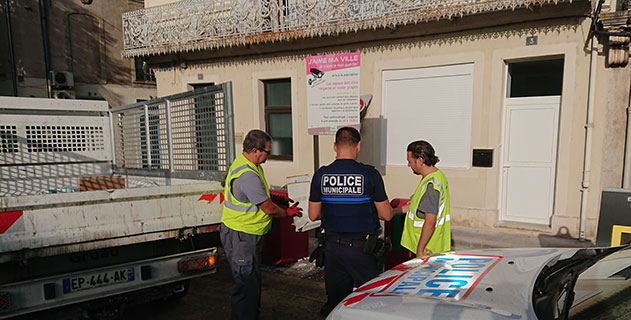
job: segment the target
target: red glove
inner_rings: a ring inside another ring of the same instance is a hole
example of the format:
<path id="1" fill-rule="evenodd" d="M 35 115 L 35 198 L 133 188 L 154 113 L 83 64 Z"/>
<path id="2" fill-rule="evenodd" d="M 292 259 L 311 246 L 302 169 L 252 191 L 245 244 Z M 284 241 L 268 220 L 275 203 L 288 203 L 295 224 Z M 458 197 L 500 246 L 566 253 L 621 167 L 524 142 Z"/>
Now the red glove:
<path id="1" fill-rule="evenodd" d="M 291 217 L 295 216 L 302 217 L 302 208 L 298 207 L 299 202 L 296 202 L 291 206 L 286 209 L 286 215 L 287 217 Z"/>

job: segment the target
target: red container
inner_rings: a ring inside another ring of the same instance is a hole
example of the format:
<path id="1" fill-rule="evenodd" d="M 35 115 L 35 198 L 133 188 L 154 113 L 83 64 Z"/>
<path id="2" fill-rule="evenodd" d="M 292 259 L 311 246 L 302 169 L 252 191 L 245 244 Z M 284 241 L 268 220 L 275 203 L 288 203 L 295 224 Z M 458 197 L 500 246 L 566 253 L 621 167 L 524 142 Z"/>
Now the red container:
<path id="1" fill-rule="evenodd" d="M 294 227 L 292 218 L 274 218 L 272 224 L 272 228 L 265 237 L 265 241 L 263 251 L 263 264 L 281 265 L 296 261 L 309 255 L 308 232 L 296 232 Z M 270 190 L 271 200 L 285 210 L 287 208 L 288 196 L 286 190 Z"/>

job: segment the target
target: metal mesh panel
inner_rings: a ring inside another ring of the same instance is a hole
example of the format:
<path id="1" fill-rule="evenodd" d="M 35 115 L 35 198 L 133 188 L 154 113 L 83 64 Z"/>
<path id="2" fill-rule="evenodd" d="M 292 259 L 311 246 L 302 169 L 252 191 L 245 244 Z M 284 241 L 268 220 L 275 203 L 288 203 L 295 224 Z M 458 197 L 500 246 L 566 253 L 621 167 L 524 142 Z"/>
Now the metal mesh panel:
<path id="1" fill-rule="evenodd" d="M 12 97 L 0 98 L 5 105 L 0 112 L 0 197 L 27 195 L 54 192 L 64 189 L 67 191 L 79 188 L 79 177 L 106 175 L 111 174 L 112 147 L 110 125 L 107 102 L 96 101 L 66 100 L 45 99 Z"/>
<path id="2" fill-rule="evenodd" d="M 223 92 L 218 92 L 210 94 L 197 96 L 175 101 L 171 105 L 171 122 L 173 130 L 173 148 L 174 166 L 176 170 L 192 170 L 223 171 L 227 170 L 225 139 L 225 119 L 223 115 Z"/>
<path id="3" fill-rule="evenodd" d="M 99 126 L 41 126 L 35 125 L 33 126 L 26 126 L 26 139 L 28 152 L 65 152 L 88 151 L 104 150 L 104 138 L 103 127 Z"/>
<path id="4" fill-rule="evenodd" d="M 226 173 L 234 155 L 234 150 L 231 103 L 226 103 L 226 95 L 231 94 L 224 84 L 199 89 L 176 95 L 123 107 L 113 110 L 117 124 L 115 130 L 117 168 L 151 171 Z"/>
<path id="5" fill-rule="evenodd" d="M 13 125 L 0 125 L 0 153 L 7 153 L 18 152 L 17 126 Z"/>
<path id="6" fill-rule="evenodd" d="M 117 128 L 121 131 L 121 135 L 120 144 L 115 146 L 119 158 L 118 165 L 122 167 L 135 168 L 142 168 L 143 163 L 147 163 L 143 157 L 140 149 L 141 143 L 140 121 L 144 114 L 142 110 L 130 110 L 122 114 L 118 114 L 119 123 Z"/>

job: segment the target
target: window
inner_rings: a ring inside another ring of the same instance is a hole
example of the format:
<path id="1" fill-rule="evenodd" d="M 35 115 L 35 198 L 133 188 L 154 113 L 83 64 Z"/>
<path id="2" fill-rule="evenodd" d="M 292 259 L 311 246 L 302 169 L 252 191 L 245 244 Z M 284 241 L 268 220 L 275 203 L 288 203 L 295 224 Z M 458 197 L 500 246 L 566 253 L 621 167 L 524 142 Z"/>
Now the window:
<path id="1" fill-rule="evenodd" d="M 563 59 L 556 59 L 554 60 L 546 60 L 510 63 L 508 66 L 508 89 L 507 96 L 511 98 L 522 97 L 561 95 L 563 78 Z"/>
<path id="2" fill-rule="evenodd" d="M 265 104 L 265 125 L 267 133 L 273 138 L 272 151 L 269 159 L 289 160 L 293 160 L 292 118 L 291 113 L 291 79 L 287 78 L 283 79 L 267 80 L 263 81 L 264 86 Z"/>
<path id="3" fill-rule="evenodd" d="M 136 57 L 134 60 L 135 66 L 135 80 L 136 82 L 140 82 L 155 83 L 156 81 L 154 71 L 148 68 L 145 60 L 141 58 Z"/>

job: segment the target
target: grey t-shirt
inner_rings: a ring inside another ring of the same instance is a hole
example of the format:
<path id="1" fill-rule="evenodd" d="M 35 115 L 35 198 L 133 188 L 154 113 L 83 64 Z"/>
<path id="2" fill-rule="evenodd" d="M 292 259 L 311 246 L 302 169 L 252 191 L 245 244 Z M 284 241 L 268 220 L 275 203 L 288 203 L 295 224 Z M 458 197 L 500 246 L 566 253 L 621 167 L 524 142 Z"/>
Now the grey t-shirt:
<path id="1" fill-rule="evenodd" d="M 433 214 L 437 215 L 439 207 L 439 192 L 434 188 L 432 183 L 428 183 L 426 187 L 427 189 L 423 195 L 421 199 L 416 213 L 418 218 L 425 219 L 425 213 Z"/>
<path id="2" fill-rule="evenodd" d="M 234 196 L 238 201 L 242 202 L 251 203 L 257 205 L 261 204 L 269 198 L 267 194 L 264 186 L 261 180 L 255 172 L 247 171 L 238 178 L 233 180 L 232 191 Z"/>

